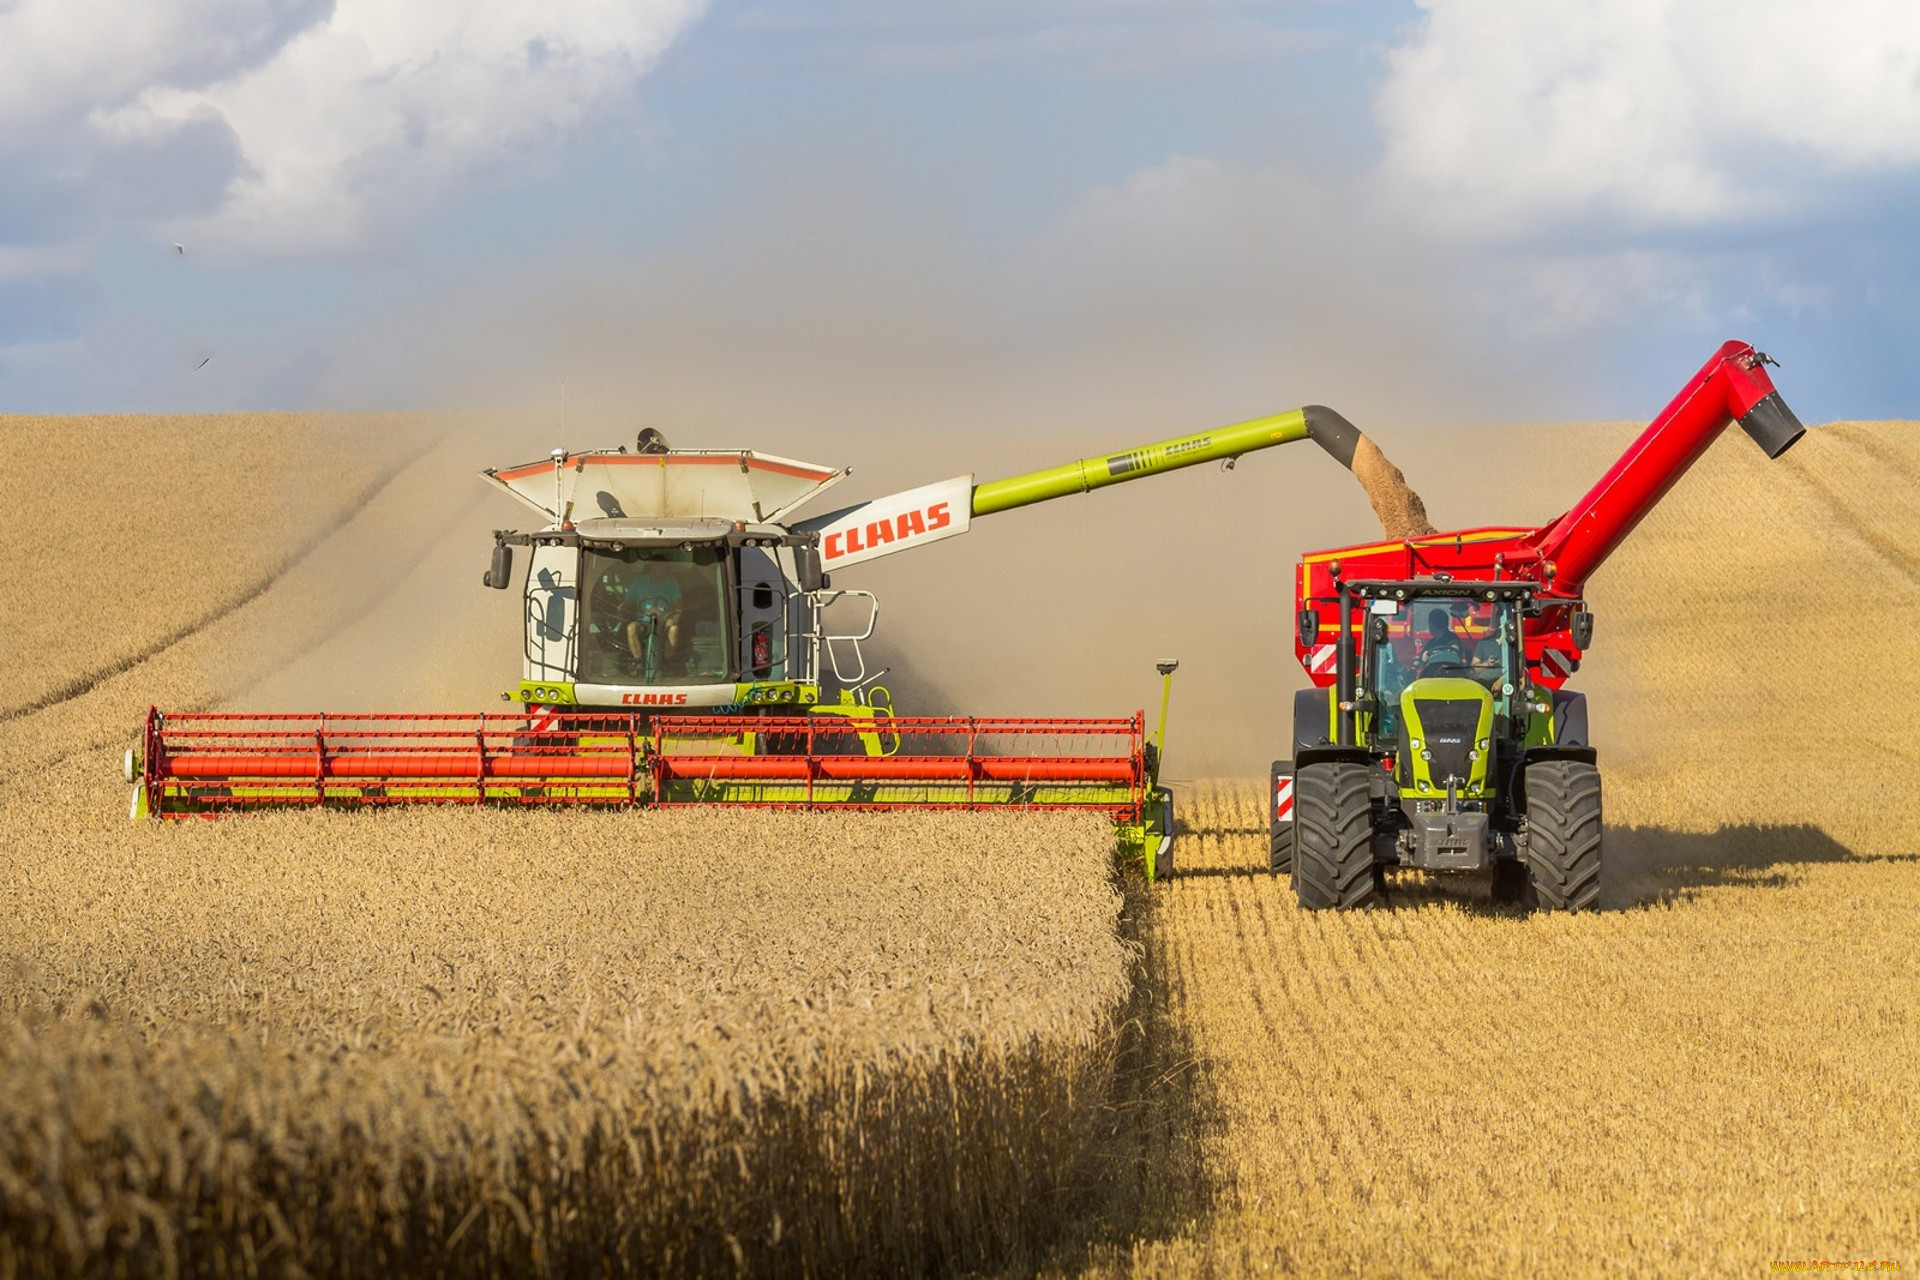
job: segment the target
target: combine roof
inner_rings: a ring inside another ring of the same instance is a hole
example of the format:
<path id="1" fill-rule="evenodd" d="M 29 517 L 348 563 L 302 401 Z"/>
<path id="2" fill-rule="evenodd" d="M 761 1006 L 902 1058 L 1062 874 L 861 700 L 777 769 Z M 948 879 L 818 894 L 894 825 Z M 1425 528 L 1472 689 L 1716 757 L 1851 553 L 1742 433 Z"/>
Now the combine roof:
<path id="1" fill-rule="evenodd" d="M 483 474 L 558 525 L 588 519 L 720 519 L 772 523 L 842 478 L 849 471 L 742 450 L 672 450 L 653 454 L 605 450 L 571 454 L 557 451 L 554 457 L 500 470 L 488 469 Z"/>

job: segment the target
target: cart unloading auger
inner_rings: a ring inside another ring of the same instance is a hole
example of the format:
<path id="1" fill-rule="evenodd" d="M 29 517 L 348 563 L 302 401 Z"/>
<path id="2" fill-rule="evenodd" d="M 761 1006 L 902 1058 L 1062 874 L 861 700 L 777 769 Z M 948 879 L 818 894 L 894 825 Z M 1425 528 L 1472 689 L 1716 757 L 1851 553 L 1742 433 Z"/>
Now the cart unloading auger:
<path id="1" fill-rule="evenodd" d="M 515 548 L 525 550 L 523 675 L 508 710 L 473 715 L 150 713 L 139 749 L 127 753 L 134 814 L 173 817 L 269 807 L 438 803 L 646 806 L 712 804 L 823 808 L 1087 808 L 1111 815 L 1124 849 L 1143 857 L 1149 877 L 1171 869 L 1172 798 L 1158 780 L 1172 662 L 1164 662 L 1159 730 L 1149 736 L 1145 713 L 1111 719 L 899 717 L 862 652 L 878 613 L 871 593 L 834 584 L 832 576 L 861 563 L 963 534 L 975 518 L 1310 438 L 1348 467 L 1364 438 L 1336 412 L 1312 406 L 987 483 L 962 476 L 803 519 L 791 515 L 848 471 L 742 450 L 673 450 L 655 433 L 644 433 L 635 449 L 568 452 L 484 475 L 542 516 L 539 529 L 498 531 L 485 585 L 504 590 L 513 583 Z"/>
<path id="2" fill-rule="evenodd" d="M 1472 528 L 1306 554 L 1296 575 L 1296 653 L 1315 686 L 1295 696 L 1292 757 L 1273 764 L 1270 820 L 1272 868 L 1291 875 L 1299 901 L 1309 908 L 1353 908 L 1373 900 L 1388 866 L 1492 872 L 1495 896 L 1549 909 L 1590 909 L 1598 902 L 1602 827 L 1600 780 L 1583 695 L 1562 690 L 1591 640 L 1593 621 L 1582 597 L 1587 580 L 1728 424 L 1737 422 L 1771 459 L 1782 455 L 1805 431 L 1765 373 L 1768 358 L 1743 342 L 1727 342 L 1577 504 L 1542 528 Z"/>

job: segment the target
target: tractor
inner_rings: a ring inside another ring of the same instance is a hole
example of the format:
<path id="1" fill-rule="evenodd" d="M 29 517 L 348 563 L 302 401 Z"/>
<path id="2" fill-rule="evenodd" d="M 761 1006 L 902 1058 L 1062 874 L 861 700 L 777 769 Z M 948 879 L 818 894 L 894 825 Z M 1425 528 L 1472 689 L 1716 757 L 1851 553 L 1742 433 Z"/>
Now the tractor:
<path id="1" fill-rule="evenodd" d="M 1491 874 L 1494 898 L 1545 910 L 1586 911 L 1598 906 L 1603 842 L 1602 784 L 1583 694 L 1563 688 L 1593 639 L 1594 618 L 1583 598 L 1587 579 L 1730 422 L 1737 422 L 1770 458 L 1778 458 L 1805 432 L 1766 374 L 1769 359 L 1746 343 L 1727 342 L 1566 514 L 1540 528 L 1482 527 L 1311 553 L 1300 558 L 1295 578 L 1295 649 L 1312 685 L 1294 697 L 1292 754 L 1270 766 L 1270 869 L 1288 876 L 1303 908 L 1345 910 L 1367 906 L 1382 894 L 1388 867 Z"/>

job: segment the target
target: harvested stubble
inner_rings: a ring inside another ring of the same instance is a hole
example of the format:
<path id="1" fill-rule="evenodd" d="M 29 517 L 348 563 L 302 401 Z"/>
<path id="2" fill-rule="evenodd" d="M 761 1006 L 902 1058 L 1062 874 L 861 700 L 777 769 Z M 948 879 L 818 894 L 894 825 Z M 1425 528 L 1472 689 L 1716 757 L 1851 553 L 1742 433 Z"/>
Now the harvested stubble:
<path id="1" fill-rule="evenodd" d="M 1096 817 L 473 813 L 287 814 L 215 824 L 105 828 L 12 807 L 0 875 L 9 927 L 0 957 L 0 1274 L 305 1271 L 602 1274 L 660 1271 L 914 1272 L 1003 1261 L 1032 1247 L 1086 1189 L 1112 1070 L 1113 1016 L 1126 995 L 1130 955 L 1118 937 L 1108 828 Z"/>
<path id="2" fill-rule="evenodd" d="M 1285 880 L 1269 874 L 1264 794 L 1248 782 L 1195 786 L 1183 798 L 1182 877 L 1156 888 L 1147 952 L 1166 969 L 1170 1023 L 1199 1065 L 1201 1171 L 1214 1211 L 1189 1227 L 1097 1255 L 1094 1271 L 1149 1275 L 1753 1275 L 1790 1259 L 1920 1263 L 1920 884 L 1920 807 L 1913 803 L 1920 687 L 1907 670 L 1920 617 L 1920 426 L 1886 423 L 1819 426 L 1777 463 L 1735 435 L 1711 448 L 1590 584 L 1598 638 L 1574 684 L 1591 696 L 1609 817 L 1600 914 L 1538 917 L 1488 903 L 1485 880 L 1393 873 L 1385 907 L 1347 916 L 1299 911 Z M 1499 428 L 1395 445 L 1395 452 L 1456 522 L 1548 519 L 1615 459 L 1638 426 Z M 1490 507 L 1489 492 L 1535 508 Z"/>
<path id="3" fill-rule="evenodd" d="M 1911 1269 L 1920 1232 L 1920 963 L 1911 942 L 1920 931 L 1920 820 L 1904 822 L 1907 855 L 1857 860 L 1816 833 L 1741 827 L 1691 838 L 1638 827 L 1611 828 L 1608 841 L 1635 869 L 1608 889 L 1619 908 L 1584 917 L 1530 915 L 1487 903 L 1485 887 L 1394 873 L 1387 908 L 1339 915 L 1298 910 L 1284 879 L 1267 874 L 1263 792 L 1242 782 L 1196 787 L 1188 805 L 1187 875 L 1157 887 L 1149 952 L 1169 968 L 1170 1016 L 1200 1066 L 1202 1178 L 1211 1184 L 1212 1213 L 1163 1237 L 1097 1253 L 1093 1272 L 1138 1275 L 1749 1275 L 1785 1259 L 1889 1259 Z"/>

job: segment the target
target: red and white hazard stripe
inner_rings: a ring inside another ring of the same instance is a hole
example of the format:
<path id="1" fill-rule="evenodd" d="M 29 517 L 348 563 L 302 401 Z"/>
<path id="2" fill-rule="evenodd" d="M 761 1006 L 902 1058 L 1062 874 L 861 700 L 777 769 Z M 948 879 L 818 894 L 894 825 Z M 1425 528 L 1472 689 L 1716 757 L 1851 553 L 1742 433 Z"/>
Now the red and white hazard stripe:
<path id="1" fill-rule="evenodd" d="M 550 731 L 556 728 L 558 723 L 558 707 L 535 704 L 530 704 L 527 709 L 529 732 L 540 733 Z"/>
<path id="2" fill-rule="evenodd" d="M 1556 678 L 1564 678 L 1572 674 L 1577 666 L 1577 660 L 1568 652 L 1556 649 L 1545 649 L 1541 656 L 1541 668 L 1546 675 Z"/>
<path id="3" fill-rule="evenodd" d="M 1274 778 L 1274 801 L 1273 822 L 1292 822 L 1294 802 L 1294 778 L 1289 775 Z"/>
<path id="4" fill-rule="evenodd" d="M 1335 672 L 1338 655 L 1338 648 L 1336 643 L 1326 643 L 1315 646 L 1309 653 L 1308 670 L 1312 675 L 1329 675 Z"/>

